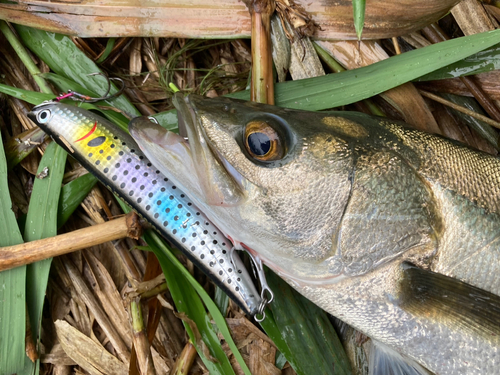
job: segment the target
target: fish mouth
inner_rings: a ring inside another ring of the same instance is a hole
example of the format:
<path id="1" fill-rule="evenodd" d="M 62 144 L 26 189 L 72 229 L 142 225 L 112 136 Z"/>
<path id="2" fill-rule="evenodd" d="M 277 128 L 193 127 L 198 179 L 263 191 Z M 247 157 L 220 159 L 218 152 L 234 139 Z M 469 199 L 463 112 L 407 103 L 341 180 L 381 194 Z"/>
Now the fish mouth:
<path id="1" fill-rule="evenodd" d="M 191 156 L 194 162 L 194 168 L 207 203 L 213 206 L 236 206 L 243 203 L 245 196 L 242 184 L 243 178 L 221 155 L 217 149 L 213 148 L 205 133 L 204 126 L 201 124 L 205 118 L 203 108 L 207 99 L 198 96 L 192 95 L 184 97 L 181 93 L 176 93 L 172 101 L 178 112 L 180 134 L 183 134 L 189 145 Z"/>

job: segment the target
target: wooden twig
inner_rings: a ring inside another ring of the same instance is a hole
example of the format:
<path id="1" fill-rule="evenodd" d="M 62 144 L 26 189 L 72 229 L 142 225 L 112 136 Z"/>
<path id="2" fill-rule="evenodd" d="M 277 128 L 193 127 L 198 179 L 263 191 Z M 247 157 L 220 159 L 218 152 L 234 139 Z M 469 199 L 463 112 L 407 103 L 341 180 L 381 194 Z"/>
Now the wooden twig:
<path id="1" fill-rule="evenodd" d="M 124 217 L 90 227 L 53 237 L 12 246 L 0 248 L 0 271 L 6 270 L 75 251 L 110 241 L 128 237 L 139 238 L 141 234 L 141 227 L 138 216 L 133 212 Z"/>
<path id="2" fill-rule="evenodd" d="M 485 116 L 449 101 L 439 96 L 423 90 L 418 90 L 421 95 L 440 103 L 450 107 L 458 111 L 468 115 L 472 117 L 482 121 L 496 128 L 500 129 L 500 123 L 489 118 L 489 117 Z"/>

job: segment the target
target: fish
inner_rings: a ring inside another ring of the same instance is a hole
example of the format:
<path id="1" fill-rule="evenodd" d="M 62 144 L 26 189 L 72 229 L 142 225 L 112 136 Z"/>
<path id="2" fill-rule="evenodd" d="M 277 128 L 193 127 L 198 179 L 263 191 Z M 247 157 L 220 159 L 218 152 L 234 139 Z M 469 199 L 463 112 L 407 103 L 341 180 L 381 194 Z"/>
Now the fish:
<path id="1" fill-rule="evenodd" d="M 309 112 L 226 98 L 207 98 L 177 93 L 174 98 L 181 126 L 188 137 L 173 139 L 167 131 L 152 122 L 142 126 L 129 125 L 129 132 L 157 168 L 168 173 L 237 248 L 245 249 L 261 260 L 300 293 L 326 311 L 369 337 L 389 355 L 394 354 L 438 375 L 497 374 L 500 367 L 500 177 L 500 159 L 441 137 L 417 131 L 400 122 L 355 112 Z"/>
<path id="2" fill-rule="evenodd" d="M 262 299 L 257 291 L 252 279 L 238 255 L 232 253 L 232 244 L 177 185 L 162 173 L 150 162 L 130 135 L 111 122 L 87 110 L 74 106 L 56 102 L 47 102 L 36 106 L 28 113 L 29 118 L 47 133 L 56 142 L 114 193 L 146 220 L 171 243 L 182 252 L 249 315 L 254 317 L 262 308 Z"/>

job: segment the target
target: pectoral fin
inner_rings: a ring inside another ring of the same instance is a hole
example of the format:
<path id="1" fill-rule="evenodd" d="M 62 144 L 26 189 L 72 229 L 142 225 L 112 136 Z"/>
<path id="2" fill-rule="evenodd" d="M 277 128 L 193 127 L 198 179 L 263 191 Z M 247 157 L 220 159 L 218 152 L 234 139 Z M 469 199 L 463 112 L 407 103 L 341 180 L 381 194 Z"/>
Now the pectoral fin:
<path id="1" fill-rule="evenodd" d="M 401 307 L 406 310 L 418 316 L 424 316 L 428 319 L 439 321 L 450 327 L 456 327 L 484 337 L 500 340 L 500 297 L 496 295 L 456 279 L 437 273 L 421 269 L 408 263 L 403 263 L 403 277 L 401 281 L 402 294 Z"/>
<path id="2" fill-rule="evenodd" d="M 383 344 L 377 341 L 372 339 L 372 342 L 370 350 L 369 369 L 369 375 L 430 375 L 431 373 L 414 361 L 408 358 L 403 356 L 394 350 Z"/>

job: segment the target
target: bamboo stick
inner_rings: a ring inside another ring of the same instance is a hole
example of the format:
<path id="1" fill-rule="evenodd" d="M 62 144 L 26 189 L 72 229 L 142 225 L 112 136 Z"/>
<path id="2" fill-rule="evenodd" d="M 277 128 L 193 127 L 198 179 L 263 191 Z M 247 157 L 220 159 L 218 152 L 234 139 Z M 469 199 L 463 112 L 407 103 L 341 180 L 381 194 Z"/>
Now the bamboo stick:
<path id="1" fill-rule="evenodd" d="M 6 270 L 75 251 L 110 241 L 127 237 L 138 238 L 141 234 L 141 227 L 138 216 L 133 212 L 125 216 L 102 224 L 100 224 L 57 236 L 13 246 L 4 247 L 0 248 L 0 271 Z"/>

